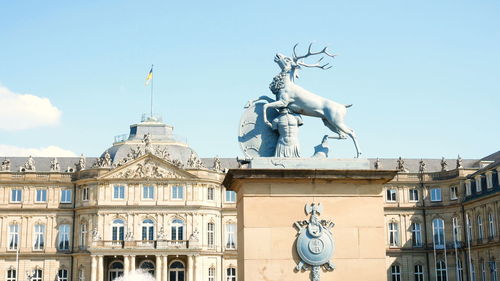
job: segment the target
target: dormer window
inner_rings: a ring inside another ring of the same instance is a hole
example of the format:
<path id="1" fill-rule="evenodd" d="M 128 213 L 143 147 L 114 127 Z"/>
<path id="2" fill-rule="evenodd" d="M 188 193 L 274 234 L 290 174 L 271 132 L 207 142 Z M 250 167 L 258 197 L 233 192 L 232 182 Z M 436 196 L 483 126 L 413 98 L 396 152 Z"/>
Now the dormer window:
<path id="1" fill-rule="evenodd" d="M 466 180 L 465 181 L 465 186 L 466 192 L 466 196 L 470 196 L 472 193 L 471 181 L 472 180 L 468 179 Z"/>
<path id="2" fill-rule="evenodd" d="M 480 193 L 482 188 L 481 185 L 481 175 L 479 175 L 475 177 L 476 188 L 476 192 L 479 193 Z"/>
<path id="3" fill-rule="evenodd" d="M 487 171 L 486 174 L 486 181 L 487 189 L 489 189 L 493 188 L 493 172 L 491 171 Z"/>

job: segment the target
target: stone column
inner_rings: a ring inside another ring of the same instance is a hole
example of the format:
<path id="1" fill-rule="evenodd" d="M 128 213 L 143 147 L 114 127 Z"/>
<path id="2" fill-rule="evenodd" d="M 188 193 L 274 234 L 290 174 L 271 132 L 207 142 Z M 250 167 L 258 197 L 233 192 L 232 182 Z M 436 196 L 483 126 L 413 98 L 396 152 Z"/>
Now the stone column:
<path id="1" fill-rule="evenodd" d="M 133 255 L 131 256 L 130 257 L 130 271 L 135 271 L 136 267 L 136 257 L 137 256 Z"/>
<path id="2" fill-rule="evenodd" d="M 124 274 L 127 275 L 129 273 L 130 269 L 129 260 L 129 256 L 124 255 Z"/>
<path id="3" fill-rule="evenodd" d="M 199 263 L 200 258 L 199 255 L 195 255 L 193 258 L 194 262 L 194 280 L 192 281 L 201 281 L 202 279 L 201 274 L 200 276 L 201 270 Z"/>
<path id="4" fill-rule="evenodd" d="M 91 258 L 91 281 L 97 281 L 97 259 L 95 255 L 92 255 Z"/>
<path id="5" fill-rule="evenodd" d="M 104 281 L 104 273 L 103 260 L 103 256 L 101 255 L 99 255 L 98 258 L 97 279 L 99 281 Z"/>
<path id="6" fill-rule="evenodd" d="M 162 257 L 158 255 L 156 256 L 155 273 L 156 281 L 162 281 L 162 268 L 163 270 L 162 263 Z"/>
<path id="7" fill-rule="evenodd" d="M 165 281 L 169 280 L 168 279 L 168 257 L 166 256 L 164 256 L 162 257 L 163 261 L 162 263 L 164 268 L 163 269 L 163 273 L 162 271 L 163 278 L 161 278 Z"/>
<path id="8" fill-rule="evenodd" d="M 192 255 L 188 255 L 187 258 L 187 281 L 193 281 L 193 257 Z"/>

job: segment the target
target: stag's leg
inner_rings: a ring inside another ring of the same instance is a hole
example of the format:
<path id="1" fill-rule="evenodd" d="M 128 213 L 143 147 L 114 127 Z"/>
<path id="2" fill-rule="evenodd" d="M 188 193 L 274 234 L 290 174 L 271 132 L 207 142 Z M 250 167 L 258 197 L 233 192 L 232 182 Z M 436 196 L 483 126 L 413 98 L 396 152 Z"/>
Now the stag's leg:
<path id="1" fill-rule="evenodd" d="M 270 108 L 278 108 L 285 107 L 288 105 L 283 100 L 279 100 L 274 102 L 264 104 L 263 107 L 263 117 L 265 124 L 266 124 L 271 127 L 273 127 L 272 126 L 271 122 L 267 119 L 267 109 Z"/>
<path id="2" fill-rule="evenodd" d="M 357 142 L 357 139 L 353 129 L 351 129 L 344 124 L 342 123 L 337 124 L 337 126 L 340 130 L 346 133 L 352 139 L 356 149 L 357 153 L 356 159 L 357 157 L 358 159 L 361 154 L 361 151 Z"/>
<path id="3" fill-rule="evenodd" d="M 323 118 L 322 120 L 325 126 L 331 130 L 333 132 L 339 135 L 339 138 L 344 139 L 346 138 L 346 135 L 340 131 L 339 130 L 335 125 L 331 123 L 326 119 Z"/>

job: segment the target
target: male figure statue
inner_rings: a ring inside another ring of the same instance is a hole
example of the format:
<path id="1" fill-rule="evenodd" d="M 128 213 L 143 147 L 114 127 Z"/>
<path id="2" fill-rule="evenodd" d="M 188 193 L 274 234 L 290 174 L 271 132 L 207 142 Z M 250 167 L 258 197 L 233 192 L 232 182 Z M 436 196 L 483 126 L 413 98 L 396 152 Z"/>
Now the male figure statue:
<path id="1" fill-rule="evenodd" d="M 291 112 L 288 108 L 284 107 L 279 109 L 279 116 L 272 120 L 271 125 L 272 129 L 278 131 L 279 135 L 274 156 L 277 157 L 284 157 L 288 158 L 295 157 L 300 157 L 299 148 L 299 144 L 298 135 L 299 129 L 298 127 L 303 125 L 303 121 L 300 115 Z"/>

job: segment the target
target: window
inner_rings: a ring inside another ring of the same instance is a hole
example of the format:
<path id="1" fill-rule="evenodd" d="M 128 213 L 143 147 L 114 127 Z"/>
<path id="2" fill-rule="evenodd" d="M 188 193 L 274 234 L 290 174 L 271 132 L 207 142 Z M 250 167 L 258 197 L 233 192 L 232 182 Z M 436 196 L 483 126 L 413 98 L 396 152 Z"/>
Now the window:
<path id="1" fill-rule="evenodd" d="M 123 220 L 119 219 L 115 219 L 112 224 L 112 240 L 115 241 L 123 241 L 125 236 L 125 224 Z"/>
<path id="2" fill-rule="evenodd" d="M 142 222 L 142 240 L 151 240 L 149 241 L 155 240 L 155 238 L 154 233 L 155 235 L 154 223 L 151 219 L 147 219 Z"/>
<path id="3" fill-rule="evenodd" d="M 9 247 L 8 245 L 9 250 L 17 250 L 17 249 L 19 242 L 19 225 L 17 224 L 11 224 L 10 226 L 9 224 L 8 239 Z"/>
<path id="4" fill-rule="evenodd" d="M 87 239 L 87 235 L 88 231 L 87 229 L 87 225 L 86 223 L 82 223 L 80 226 L 80 234 L 79 243 L 81 248 L 85 248 L 86 247 Z"/>
<path id="5" fill-rule="evenodd" d="M 450 189 L 450 199 L 453 200 L 457 200 L 458 198 L 458 190 L 457 186 L 451 186 Z"/>
<path id="6" fill-rule="evenodd" d="M 153 262 L 149 260 L 145 260 L 147 261 L 143 261 L 140 265 L 139 268 L 144 271 L 147 272 L 153 276 L 155 275 L 155 266 Z"/>
<path id="7" fill-rule="evenodd" d="M 16 203 L 21 202 L 22 200 L 22 190 L 20 189 L 12 189 L 11 192 L 11 202 Z"/>
<path id="8" fill-rule="evenodd" d="M 69 229 L 69 225 L 67 224 L 63 224 L 59 226 L 58 245 L 58 249 L 61 250 L 69 250 L 69 242 L 70 244 L 69 236 L 70 234 Z"/>
<path id="9" fill-rule="evenodd" d="M 492 179 L 493 173 L 490 171 L 489 170 L 486 174 L 486 179 L 487 189 L 489 189 L 493 188 L 493 177 Z"/>
<path id="10" fill-rule="evenodd" d="M 6 281 L 17 281 L 17 274 L 16 269 L 10 268 L 7 271 L 7 277 Z"/>
<path id="11" fill-rule="evenodd" d="M 466 195 L 469 196 L 472 194 L 471 182 L 470 180 L 466 180 L 465 183 L 466 191 Z"/>
<path id="12" fill-rule="evenodd" d="M 392 222 L 388 224 L 389 242 L 389 246 L 392 247 L 397 247 L 399 244 L 399 238 L 398 223 L 394 222 Z"/>
<path id="13" fill-rule="evenodd" d="M 414 270 L 414 281 L 424 281 L 423 265 L 415 265 Z"/>
<path id="14" fill-rule="evenodd" d="M 33 250 L 43 250 L 44 248 L 44 239 L 45 229 L 45 225 L 41 224 L 38 224 L 34 225 L 34 241 Z"/>
<path id="15" fill-rule="evenodd" d="M 472 260 L 470 265 L 471 275 L 471 281 L 476 281 L 476 274 L 475 267 L 473 262 Z"/>
<path id="16" fill-rule="evenodd" d="M 444 232 L 444 221 L 441 219 L 434 219 L 432 223 L 433 231 L 433 239 L 434 247 L 437 249 L 444 249 L 445 244 L 444 237 L 445 233 Z"/>
<path id="17" fill-rule="evenodd" d="M 78 281 L 85 281 L 85 272 L 83 268 L 82 267 L 79 271 L 78 277 Z"/>
<path id="18" fill-rule="evenodd" d="M 389 202 L 396 202 L 397 198 L 396 197 L 396 190 L 394 189 L 387 189 L 386 192 L 386 201 Z"/>
<path id="19" fill-rule="evenodd" d="M 71 197 L 72 191 L 70 190 L 61 190 L 61 203 L 71 203 L 72 199 Z"/>
<path id="20" fill-rule="evenodd" d="M 485 263 L 483 260 L 481 263 L 481 281 L 486 281 L 486 270 Z"/>
<path id="21" fill-rule="evenodd" d="M 478 234 L 478 239 L 481 240 L 482 240 L 484 236 L 484 231 L 482 230 L 484 230 L 483 226 L 482 217 L 483 216 L 479 215 L 477 217 Z"/>
<path id="22" fill-rule="evenodd" d="M 447 281 L 447 271 L 446 264 L 442 261 L 438 261 L 436 264 L 437 281 Z"/>
<path id="23" fill-rule="evenodd" d="M 45 189 L 39 189 L 37 190 L 36 191 L 36 202 L 46 202 L 47 200 L 47 190 Z"/>
<path id="24" fill-rule="evenodd" d="M 231 268 L 227 268 L 227 281 L 236 281 L 236 268 L 230 267 Z"/>
<path id="25" fill-rule="evenodd" d="M 82 194 L 81 192 L 82 196 L 82 201 L 88 201 L 89 199 L 89 187 L 85 186 L 81 189 Z"/>
<path id="26" fill-rule="evenodd" d="M 154 186 L 150 185 L 144 185 L 143 188 L 143 199 L 154 199 Z"/>
<path id="27" fill-rule="evenodd" d="M 400 266 L 398 265 L 392 265 L 391 268 L 391 281 L 401 281 L 401 273 Z"/>
<path id="28" fill-rule="evenodd" d="M 208 247 L 213 247 L 214 245 L 215 228 L 215 224 L 211 222 L 209 224 L 208 222 L 207 231 Z"/>
<path id="29" fill-rule="evenodd" d="M 236 249 L 236 234 L 235 236 L 236 230 L 236 224 L 230 223 L 231 224 L 226 224 L 226 248 L 229 249 Z"/>
<path id="30" fill-rule="evenodd" d="M 209 187 L 207 191 L 207 200 L 214 200 L 214 189 L 213 187 Z"/>
<path id="31" fill-rule="evenodd" d="M 491 260 L 493 261 L 489 261 L 490 273 L 490 281 L 498 281 L 497 270 L 496 264 L 495 260 Z"/>
<path id="32" fill-rule="evenodd" d="M 457 262 L 457 281 L 464 281 L 464 276 L 463 267 L 462 263 L 460 259 L 458 259 Z"/>
<path id="33" fill-rule="evenodd" d="M 210 267 L 208 270 L 208 281 L 214 281 L 215 279 L 215 269 L 214 267 Z"/>
<path id="34" fill-rule="evenodd" d="M 482 189 L 481 184 L 481 177 L 480 175 L 475 177 L 476 188 L 476 192 L 479 193 L 480 193 Z"/>
<path id="35" fill-rule="evenodd" d="M 34 270 L 32 274 L 33 274 L 31 279 L 29 280 L 32 281 L 42 281 L 43 279 L 43 273 L 41 269 L 37 269 L 35 270 Z"/>
<path id="36" fill-rule="evenodd" d="M 422 224 L 414 222 L 411 224 L 412 242 L 412 246 L 415 247 L 422 247 L 421 225 Z"/>
<path id="37" fill-rule="evenodd" d="M 65 269 L 61 269 L 58 271 L 57 280 L 58 281 L 68 281 L 68 271 Z"/>
<path id="38" fill-rule="evenodd" d="M 469 216 L 467 215 L 466 215 L 467 231 L 467 235 L 469 243 L 471 240 L 472 242 L 473 236 L 472 227 L 472 223 Z"/>
<path id="39" fill-rule="evenodd" d="M 169 281 L 184 281 L 185 279 L 185 273 L 184 264 L 178 261 L 176 261 L 172 263 L 169 268 Z"/>
<path id="40" fill-rule="evenodd" d="M 178 219 L 174 219 L 172 222 L 171 229 L 171 240 L 182 240 L 184 239 L 183 230 L 183 221 Z"/>
<path id="41" fill-rule="evenodd" d="M 461 236 L 460 226 L 459 222 L 458 217 L 453 217 L 452 220 L 453 234 L 454 242 L 457 243 L 461 241 L 462 241 Z"/>
<path id="42" fill-rule="evenodd" d="M 489 213 L 488 216 L 488 230 L 489 238 L 492 239 L 496 236 L 496 230 L 494 217 L 492 213 Z"/>
<path id="43" fill-rule="evenodd" d="M 434 202 L 442 201 L 441 194 L 441 188 L 433 188 L 429 191 L 431 191 L 431 201 Z"/>
<path id="44" fill-rule="evenodd" d="M 226 190 L 225 194 L 226 202 L 231 203 L 235 203 L 236 201 L 236 193 L 235 191 L 227 190 Z"/>
<path id="45" fill-rule="evenodd" d="M 172 186 L 172 199 L 176 200 L 180 200 L 184 199 L 184 187 L 182 186 Z"/>
<path id="46" fill-rule="evenodd" d="M 416 189 L 410 189 L 409 192 L 409 201 L 412 202 L 417 202 L 419 199 L 418 190 Z"/>
<path id="47" fill-rule="evenodd" d="M 113 194 L 113 199 L 124 199 L 125 197 L 125 189 L 124 185 L 114 185 Z"/>

